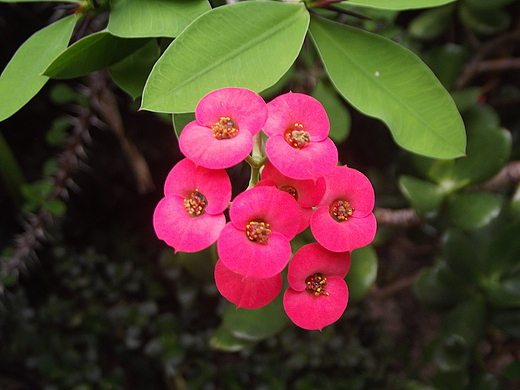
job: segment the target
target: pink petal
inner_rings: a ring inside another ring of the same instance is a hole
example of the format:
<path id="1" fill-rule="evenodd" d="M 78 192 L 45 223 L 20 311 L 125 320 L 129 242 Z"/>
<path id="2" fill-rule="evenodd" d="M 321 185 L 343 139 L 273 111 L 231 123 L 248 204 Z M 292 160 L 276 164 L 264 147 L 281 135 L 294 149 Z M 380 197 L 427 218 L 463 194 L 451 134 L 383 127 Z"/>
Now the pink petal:
<path id="1" fill-rule="evenodd" d="M 371 243 L 375 235 L 377 228 L 376 219 L 372 213 L 362 218 L 351 217 L 346 221 L 338 222 L 330 216 L 328 207 L 318 207 L 312 215 L 310 223 L 311 231 L 317 241 L 328 250 L 335 252 L 340 252 L 351 251 L 357 248 L 363 247 Z"/>
<path id="2" fill-rule="evenodd" d="M 246 226 L 250 221 L 261 220 L 270 224 L 270 229 L 274 232 L 282 233 L 289 241 L 295 236 L 299 227 L 299 223 L 301 216 L 300 208 L 294 198 L 286 192 L 279 190 L 275 187 L 267 186 L 258 186 L 245 191 L 235 197 L 229 211 L 230 218 L 235 227 L 244 231 Z"/>
<path id="3" fill-rule="evenodd" d="M 281 290 L 282 284 L 282 278 L 281 273 L 269 278 L 259 278 L 245 277 L 228 269 L 220 259 L 216 264 L 215 269 L 215 280 L 217 288 L 222 295 L 231 302 L 242 308 L 249 309 L 253 309 L 262 307 L 268 304 L 278 295 Z"/>
<path id="4" fill-rule="evenodd" d="M 233 224 L 228 223 L 222 231 L 218 239 L 217 244 L 218 253 L 220 258 L 226 267 L 235 272 L 246 277 L 269 278 L 281 272 L 285 267 L 291 256 L 291 247 L 288 239 L 284 236 L 276 232 L 270 232 L 268 245 L 255 242 L 249 240 L 244 230 L 237 230 Z"/>
<path id="5" fill-rule="evenodd" d="M 283 136 L 279 134 L 275 134 L 269 138 L 266 142 L 265 150 L 270 162 L 283 174 L 289 177 L 300 180 L 316 180 L 320 177 L 328 174 L 332 172 L 338 163 L 338 152 L 336 147 L 332 140 L 327 138 L 320 142 L 310 142 L 301 149 L 295 149 L 286 142 Z"/>
<path id="6" fill-rule="evenodd" d="M 283 302 L 285 311 L 291 320 L 299 327 L 310 330 L 321 330 L 325 327 L 337 321 L 342 315 L 347 307 L 348 299 L 348 288 L 344 280 L 339 277 L 332 277 L 327 279 L 327 291 L 330 295 L 315 295 L 307 291 L 298 292 L 289 287 L 285 292 Z"/>
<path id="7" fill-rule="evenodd" d="M 171 170 L 166 179 L 164 189 L 165 195 L 179 195 L 186 198 L 197 189 L 208 201 L 205 211 L 210 214 L 218 214 L 223 212 L 227 207 L 231 199 L 231 182 L 225 170 L 214 170 L 195 165 L 190 159 L 185 158 L 177 163 Z"/>
<path id="8" fill-rule="evenodd" d="M 348 201 L 354 209 L 353 217 L 364 217 L 373 211 L 375 199 L 374 191 L 370 180 L 364 174 L 357 170 L 346 166 L 338 166 L 328 175 L 325 178 L 327 185 L 326 192 L 318 206 L 329 206 L 335 199 L 342 199 Z"/>
<path id="9" fill-rule="evenodd" d="M 253 137 L 251 133 L 247 131 L 240 131 L 232 138 L 219 140 L 213 136 L 213 131 L 206 127 L 200 125 L 195 121 L 188 124 L 181 133 L 179 140 L 179 147 L 182 153 L 196 164 L 211 169 L 222 169 L 231 167 L 241 162 L 251 153 L 253 145 Z"/>
<path id="10" fill-rule="evenodd" d="M 262 181 L 268 179 L 274 181 L 279 189 L 283 189 L 285 187 L 293 187 L 297 192 L 297 202 L 303 207 L 311 207 L 317 205 L 325 193 L 325 181 L 323 177 L 318 178 L 316 181 L 312 180 L 298 180 L 287 176 L 283 174 L 277 169 L 276 169 L 272 163 L 268 162 L 264 167 L 261 174 Z"/>
<path id="11" fill-rule="evenodd" d="M 216 241 L 220 234 L 226 223 L 224 214 L 211 215 L 206 213 L 197 217 L 192 217 L 187 213 L 183 203 L 184 198 L 177 195 L 163 197 L 156 207 L 153 217 L 153 223 L 155 231 L 158 237 L 163 240 L 176 251 L 189 252 L 197 252 L 208 247 Z"/>
<path id="12" fill-rule="evenodd" d="M 268 114 L 268 118 L 262 130 L 269 136 L 277 134 L 283 135 L 287 129 L 293 126 L 297 123 L 303 125 L 303 130 L 309 133 L 313 141 L 321 141 L 327 137 L 330 129 L 329 119 L 325 110 L 319 101 L 308 95 L 290 92 L 279 96 L 267 104 Z"/>
<path id="13" fill-rule="evenodd" d="M 297 291 L 303 291 L 306 287 L 306 279 L 310 276 L 316 273 L 322 273 L 327 279 L 327 293 L 328 291 L 328 281 L 330 277 L 336 277 L 344 278 L 347 274 L 351 264 L 351 257 L 349 252 L 332 252 L 326 249 L 317 243 L 312 243 L 301 247 L 294 255 L 289 264 L 287 279 L 291 288 Z"/>
<path id="14" fill-rule="evenodd" d="M 267 107 L 265 102 L 262 97 L 250 90 L 243 88 L 223 88 L 212 92 L 203 97 L 196 107 L 195 115 L 198 123 L 207 127 L 211 127 L 223 117 L 228 117 L 236 123 L 240 132 L 247 131 L 253 135 L 259 132 L 267 118 Z"/>

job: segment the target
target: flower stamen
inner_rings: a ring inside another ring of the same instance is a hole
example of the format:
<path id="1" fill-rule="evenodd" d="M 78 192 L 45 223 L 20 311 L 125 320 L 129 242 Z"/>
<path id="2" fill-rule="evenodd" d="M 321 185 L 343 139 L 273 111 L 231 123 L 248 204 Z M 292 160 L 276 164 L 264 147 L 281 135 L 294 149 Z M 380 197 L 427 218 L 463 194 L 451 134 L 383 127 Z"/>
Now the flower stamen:
<path id="1" fill-rule="evenodd" d="M 315 296 L 324 295 L 328 296 L 330 294 L 325 291 L 326 284 L 327 279 L 320 273 L 315 273 L 307 278 L 305 282 L 306 284 L 306 289 L 309 293 L 313 293 Z"/>
<path id="2" fill-rule="evenodd" d="M 246 226 L 246 234 L 249 240 L 262 244 L 268 244 L 268 237 L 271 232 L 270 224 L 261 220 L 250 221 Z"/>
<path id="3" fill-rule="evenodd" d="M 239 130 L 237 124 L 229 117 L 221 117 L 219 121 L 212 126 L 213 134 L 216 139 L 220 140 L 233 138 L 237 135 Z"/>
<path id="4" fill-rule="evenodd" d="M 349 217 L 353 215 L 354 208 L 351 207 L 350 203 L 342 199 L 336 199 L 330 204 L 329 209 L 329 213 L 333 219 L 339 222 L 347 221 Z"/>
<path id="5" fill-rule="evenodd" d="M 287 143 L 291 146 L 296 149 L 301 149 L 310 142 L 310 134 L 303 130 L 303 124 L 295 123 L 294 125 L 286 130 L 284 134 L 284 138 Z"/>
<path id="6" fill-rule="evenodd" d="M 195 189 L 189 196 L 189 197 L 184 199 L 184 205 L 188 214 L 193 217 L 198 217 L 204 214 L 204 210 L 208 203 L 206 197 L 197 190 L 199 189 Z"/>
<path id="7" fill-rule="evenodd" d="M 296 199 L 294 200 L 298 200 L 298 194 L 297 190 L 293 186 L 287 185 L 283 185 L 279 187 L 279 189 L 290 194 L 291 195 Z"/>

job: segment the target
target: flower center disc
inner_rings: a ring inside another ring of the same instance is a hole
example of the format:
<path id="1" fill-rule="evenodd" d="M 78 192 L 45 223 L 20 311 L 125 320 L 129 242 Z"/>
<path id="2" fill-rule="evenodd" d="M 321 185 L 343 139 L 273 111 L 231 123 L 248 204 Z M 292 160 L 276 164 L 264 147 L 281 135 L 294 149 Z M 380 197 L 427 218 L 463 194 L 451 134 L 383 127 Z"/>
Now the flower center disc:
<path id="1" fill-rule="evenodd" d="M 214 137 L 219 140 L 228 139 L 235 137 L 238 133 L 239 130 L 235 122 L 228 117 L 221 117 L 219 121 L 212 127 L 214 133 Z"/>
<path id="2" fill-rule="evenodd" d="M 301 149 L 310 142 L 310 134 L 303 130 L 303 125 L 301 124 L 295 123 L 294 126 L 287 129 L 284 134 L 284 138 L 287 143 L 291 146 L 296 149 Z"/>
<path id="3" fill-rule="evenodd" d="M 188 214 L 193 217 L 197 217 L 202 215 L 207 204 L 208 203 L 206 197 L 197 190 L 196 190 L 190 194 L 190 196 L 186 199 L 184 199 L 184 205 Z"/>
<path id="4" fill-rule="evenodd" d="M 290 194 L 291 195 L 296 199 L 294 200 L 298 200 L 298 194 L 297 190 L 293 187 L 289 185 L 284 185 L 280 187 L 279 188 L 279 189 Z"/>
<path id="5" fill-rule="evenodd" d="M 311 276 L 309 276 L 306 280 L 306 291 L 312 293 L 316 296 L 323 295 L 329 295 L 325 290 L 326 285 L 326 281 L 327 279 L 320 273 L 316 273 Z"/>
<path id="6" fill-rule="evenodd" d="M 249 222 L 246 226 L 246 234 L 249 240 L 262 244 L 268 244 L 268 237 L 271 232 L 269 223 L 259 220 Z"/>
<path id="7" fill-rule="evenodd" d="M 330 204 L 329 209 L 329 213 L 333 219 L 339 222 L 347 221 L 352 214 L 354 210 L 350 205 L 350 203 L 342 199 L 336 199 Z"/>

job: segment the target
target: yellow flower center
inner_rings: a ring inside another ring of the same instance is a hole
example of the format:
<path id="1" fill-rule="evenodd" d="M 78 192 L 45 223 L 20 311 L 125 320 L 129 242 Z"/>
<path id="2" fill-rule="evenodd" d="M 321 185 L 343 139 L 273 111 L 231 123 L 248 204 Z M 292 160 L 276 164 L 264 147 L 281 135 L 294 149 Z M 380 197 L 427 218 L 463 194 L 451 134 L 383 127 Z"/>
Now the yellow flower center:
<path id="1" fill-rule="evenodd" d="M 302 149 L 305 145 L 309 143 L 311 139 L 309 133 L 303 130 L 303 124 L 296 123 L 291 127 L 290 127 L 285 131 L 284 136 L 285 141 L 291 146 L 296 149 Z"/>
<path id="2" fill-rule="evenodd" d="M 221 117 L 219 121 L 212 126 L 213 134 L 216 139 L 220 140 L 233 138 L 237 135 L 239 130 L 237 124 L 229 117 Z"/>
<path id="3" fill-rule="evenodd" d="M 249 222 L 246 226 L 246 234 L 249 240 L 262 244 L 268 244 L 268 237 L 271 232 L 270 225 L 262 220 L 257 220 Z"/>
<path id="4" fill-rule="evenodd" d="M 324 295 L 328 296 L 330 294 L 325 291 L 327 280 L 321 273 L 316 273 L 306 278 L 306 289 L 309 293 L 313 293 L 315 296 Z"/>
<path id="5" fill-rule="evenodd" d="M 330 204 L 329 209 L 329 213 L 333 219 L 339 222 L 347 221 L 349 217 L 353 214 L 354 208 L 351 207 L 350 203 L 342 199 L 336 199 Z"/>
<path id="6" fill-rule="evenodd" d="M 204 210 L 208 203 L 206 197 L 202 194 L 196 189 L 196 190 L 191 193 L 188 197 L 184 199 L 184 204 L 186 211 L 190 216 L 195 217 L 201 216 L 204 212 Z"/>

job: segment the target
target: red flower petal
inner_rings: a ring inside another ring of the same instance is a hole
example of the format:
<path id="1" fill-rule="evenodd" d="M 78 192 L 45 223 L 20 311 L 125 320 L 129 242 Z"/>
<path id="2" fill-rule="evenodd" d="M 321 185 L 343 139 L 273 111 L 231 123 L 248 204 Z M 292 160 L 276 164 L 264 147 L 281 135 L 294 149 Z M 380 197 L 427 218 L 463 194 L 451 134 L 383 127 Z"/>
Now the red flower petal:
<path id="1" fill-rule="evenodd" d="M 285 291 L 283 302 L 285 311 L 291 320 L 299 327 L 310 330 L 320 330 L 338 320 L 342 315 L 347 307 L 348 299 L 348 288 L 346 283 L 341 277 L 327 277 L 327 291 L 329 295 L 316 295 L 307 291 L 296 291 L 290 287 Z"/>
<path id="2" fill-rule="evenodd" d="M 248 277 L 266 278 L 271 277 L 281 272 L 285 267 L 291 256 L 291 247 L 288 239 L 283 235 L 274 231 L 269 234 L 267 244 L 262 244 L 249 240 L 244 230 L 237 229 L 232 223 L 228 223 L 222 230 L 217 242 L 218 255 L 227 268 L 241 275 Z"/>
<path id="3" fill-rule="evenodd" d="M 282 278 L 281 273 L 269 278 L 261 278 L 245 277 L 228 269 L 221 260 L 218 260 L 215 267 L 215 280 L 217 288 L 222 295 L 231 302 L 242 308 L 253 309 L 265 306 L 273 300 L 280 292 L 282 285 Z"/>
<path id="4" fill-rule="evenodd" d="M 154 212 L 153 219 L 154 228 L 157 236 L 171 246 L 177 251 L 188 252 L 197 252 L 208 247 L 216 241 L 220 234 L 226 223 L 225 217 L 223 213 L 212 215 L 205 213 L 197 217 L 193 217 L 187 214 L 184 204 L 184 198 L 178 195 L 164 197 L 158 204 Z"/>
<path id="5" fill-rule="evenodd" d="M 351 251 L 357 248 L 363 247 L 371 243 L 375 235 L 377 228 L 377 222 L 372 212 L 365 217 L 361 218 L 352 217 L 345 221 L 339 222 L 333 219 L 330 215 L 328 207 L 324 206 L 316 209 L 311 217 L 310 225 L 312 233 L 318 242 L 327 249 L 334 252 L 340 252 Z"/>
<path id="6" fill-rule="evenodd" d="M 330 138 L 326 138 L 322 141 L 316 143 L 312 140 L 301 149 L 295 149 L 286 142 L 283 135 L 275 134 L 268 139 L 265 146 L 266 154 L 273 165 L 283 174 L 289 177 L 300 180 L 316 180 L 320 177 L 328 174 L 332 172 L 336 166 L 338 161 L 338 152 L 336 146 Z"/>

